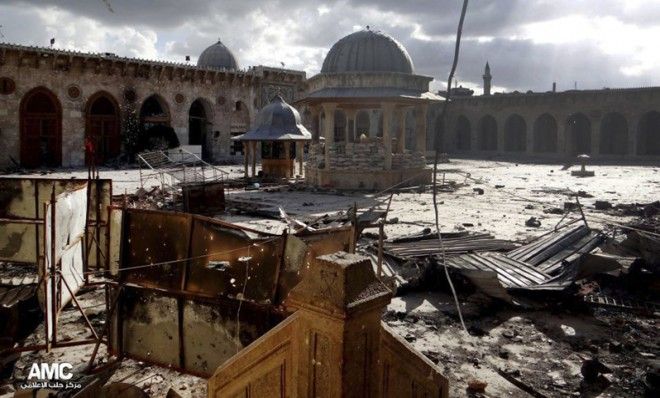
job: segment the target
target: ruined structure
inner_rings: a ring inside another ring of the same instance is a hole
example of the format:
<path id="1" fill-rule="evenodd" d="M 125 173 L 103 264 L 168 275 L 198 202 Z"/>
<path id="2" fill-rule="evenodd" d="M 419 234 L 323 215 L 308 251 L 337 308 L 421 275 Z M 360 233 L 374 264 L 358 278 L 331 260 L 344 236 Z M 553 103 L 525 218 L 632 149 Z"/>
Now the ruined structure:
<path id="1" fill-rule="evenodd" d="M 323 64 L 321 73 L 307 80 L 307 95 L 298 105 L 306 107 L 312 125 L 313 139 L 305 175 L 306 181 L 315 185 L 354 189 L 380 189 L 403 182 L 410 184 L 430 182 L 430 172 L 424 170 L 425 164 L 428 104 L 441 99 L 428 91 L 432 78 L 414 74 L 413 63 L 404 47 L 390 36 L 367 29 L 353 33 L 339 40 L 330 50 Z"/>
<path id="2" fill-rule="evenodd" d="M 221 43 L 216 43 L 203 52 L 196 67 L 192 65 L 121 57 L 111 53 L 94 54 L 0 43 L 0 168 L 17 163 L 25 167 L 54 166 L 82 166 L 85 162 L 85 137 L 95 144 L 96 162 L 102 163 L 123 153 L 145 139 L 140 135 L 153 134 L 156 141 L 163 135 L 161 125 L 173 129 L 176 137 L 165 137 L 182 145 L 201 145 L 205 160 L 239 159 L 242 151 L 240 144 L 232 145 L 231 137 L 242 134 L 247 130 L 257 111 L 278 92 L 288 101 L 296 100 L 303 92 L 304 72 L 259 66 L 241 70 L 230 51 Z"/>
<path id="3" fill-rule="evenodd" d="M 248 177 L 248 165 L 250 157 L 252 161 L 252 176 L 256 176 L 257 144 L 261 143 L 262 172 L 265 176 L 289 178 L 295 176 L 294 165 L 294 156 L 299 162 L 299 174 L 303 175 L 304 144 L 311 139 L 311 134 L 302 124 L 300 116 L 297 110 L 285 102 L 281 96 L 277 95 L 268 106 L 259 111 L 254 126 L 246 133 L 233 139 L 243 143 L 245 155 L 244 159 L 245 177 Z"/>
<path id="4" fill-rule="evenodd" d="M 490 68 L 488 64 L 484 73 L 484 93 L 480 96 L 455 96 L 452 100 L 447 122 L 448 129 L 443 129 L 438 112 L 434 122 L 434 136 L 441 151 L 483 157 L 497 155 L 554 159 L 574 158 L 578 154 L 588 154 L 595 159 L 660 159 L 660 87 L 620 89 L 552 91 L 540 93 L 490 93 L 491 78 Z"/>

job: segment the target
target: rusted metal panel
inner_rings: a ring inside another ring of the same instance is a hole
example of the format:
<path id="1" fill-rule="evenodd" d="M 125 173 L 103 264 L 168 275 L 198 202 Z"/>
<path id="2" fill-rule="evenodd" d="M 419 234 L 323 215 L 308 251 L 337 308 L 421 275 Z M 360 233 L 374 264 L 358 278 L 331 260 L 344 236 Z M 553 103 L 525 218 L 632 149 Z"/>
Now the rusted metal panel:
<path id="1" fill-rule="evenodd" d="M 180 289 L 183 270 L 187 260 L 189 251 L 189 240 L 192 218 L 190 214 L 158 211 L 149 211 L 137 209 L 129 209 L 123 215 L 126 219 L 123 241 L 125 245 L 122 262 L 122 268 L 141 267 L 130 271 L 121 273 L 121 281 L 131 282 L 150 287 L 160 287 L 172 289 Z M 154 267 L 148 265 L 164 262 L 168 263 Z"/>
<path id="2" fill-rule="evenodd" d="M 0 260 L 35 264 L 44 256 L 43 231 L 44 203 L 50 200 L 54 188 L 55 195 L 85 187 L 88 180 L 35 178 L 0 178 Z M 104 209 L 111 201 L 111 190 L 112 182 L 108 179 L 91 180 L 90 223 L 96 226 L 97 208 Z M 99 218 L 98 232 L 96 227 L 90 229 L 89 241 L 98 242 L 102 253 L 96 254 L 96 243 L 90 246 L 90 266 L 98 269 L 99 258 L 103 258 L 106 246 L 105 237 L 106 220 L 102 214 Z M 100 197 L 97 207 L 96 195 Z M 98 238 L 92 237 L 98 233 Z"/>
<path id="3" fill-rule="evenodd" d="M 206 182 L 206 183 L 182 185 L 182 190 L 184 209 L 187 212 L 198 214 L 213 215 L 225 210 L 224 182 Z"/>
<path id="4" fill-rule="evenodd" d="M 195 218 L 192 232 L 190 257 L 192 258 L 188 280 L 185 286 L 187 291 L 212 295 L 218 294 L 261 303 L 273 303 L 274 296 L 283 250 L 283 237 L 274 237 L 252 238 L 239 227 L 215 220 Z"/>
<path id="5" fill-rule="evenodd" d="M 188 373 L 209 377 L 214 369 L 241 349 L 251 343 L 281 321 L 284 317 L 269 307 L 220 298 L 202 297 L 182 292 L 166 291 L 127 284 L 123 286 L 117 313 L 112 317 L 110 335 L 111 352 L 124 355 L 151 363 L 176 368 Z M 114 289 L 113 296 L 118 292 Z"/>

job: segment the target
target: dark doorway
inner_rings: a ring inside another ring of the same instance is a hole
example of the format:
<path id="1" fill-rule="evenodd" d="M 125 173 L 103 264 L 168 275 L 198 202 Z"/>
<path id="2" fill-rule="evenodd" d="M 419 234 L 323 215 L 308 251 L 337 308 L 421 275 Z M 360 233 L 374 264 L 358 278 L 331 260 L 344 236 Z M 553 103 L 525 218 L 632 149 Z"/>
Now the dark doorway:
<path id="1" fill-rule="evenodd" d="M 62 113 L 61 106 L 56 96 L 48 89 L 41 87 L 29 91 L 23 98 L 20 107 L 20 162 L 23 167 L 39 167 L 43 166 L 54 167 L 61 166 L 62 158 Z"/>
<path id="2" fill-rule="evenodd" d="M 189 140 L 188 145 L 201 145 L 202 149 L 202 158 L 208 161 L 211 157 L 211 152 L 209 149 L 209 144 L 207 135 L 209 130 L 210 124 L 206 110 L 202 100 L 198 99 L 191 104 L 189 112 Z"/>
<path id="3" fill-rule="evenodd" d="M 115 100 L 110 94 L 104 92 L 100 92 L 95 94 L 88 100 L 86 116 L 86 138 L 93 148 L 86 148 L 86 164 L 90 164 L 93 160 L 89 157 L 92 156 L 96 164 L 102 164 L 113 158 L 119 156 L 121 149 L 120 124 L 119 109 Z M 93 155 L 89 150 L 93 150 Z"/>
<path id="4" fill-rule="evenodd" d="M 441 113 L 435 117 L 434 134 L 427 134 L 427 148 L 430 150 L 436 150 L 440 152 L 446 152 L 444 141 L 444 123 Z"/>
<path id="5" fill-rule="evenodd" d="M 356 142 L 359 142 L 361 136 L 365 134 L 365 137 L 369 137 L 370 125 L 370 119 L 368 111 L 358 111 L 356 117 Z"/>
<path id="6" fill-rule="evenodd" d="M 641 118 L 639 126 L 638 144 L 638 155 L 645 155 L 660 156 L 660 113 L 656 111 L 652 111 L 647 113 Z"/>
<path id="7" fill-rule="evenodd" d="M 588 118 L 583 113 L 578 113 L 570 116 L 567 121 L 566 152 L 572 155 L 583 154 L 587 154 L 591 153 L 591 124 Z"/>
<path id="8" fill-rule="evenodd" d="M 334 113 L 334 142 L 346 142 L 346 128 L 347 130 L 346 116 L 345 111 L 338 109 Z"/>
<path id="9" fill-rule="evenodd" d="M 600 138 L 600 154 L 625 155 L 628 151 L 628 127 L 626 118 L 618 113 L 608 113 L 603 119 L 601 123 Z"/>
<path id="10" fill-rule="evenodd" d="M 534 139 L 533 148 L 535 153 L 553 153 L 557 151 L 557 124 L 555 118 L 549 114 L 545 113 L 537 118 L 534 124 Z"/>
<path id="11" fill-rule="evenodd" d="M 497 123 L 494 117 L 490 115 L 486 115 L 480 119 L 479 126 L 478 145 L 478 149 L 482 151 L 496 151 L 498 143 L 497 130 Z"/>
<path id="12" fill-rule="evenodd" d="M 460 115 L 457 120 L 456 133 L 456 149 L 459 151 L 469 151 L 471 148 L 471 128 L 469 120 L 464 116 Z"/>
<path id="13" fill-rule="evenodd" d="M 505 123 L 504 140 L 504 150 L 512 152 L 524 152 L 527 148 L 527 139 L 526 124 L 524 120 L 520 115 L 515 114 L 508 117 Z"/>

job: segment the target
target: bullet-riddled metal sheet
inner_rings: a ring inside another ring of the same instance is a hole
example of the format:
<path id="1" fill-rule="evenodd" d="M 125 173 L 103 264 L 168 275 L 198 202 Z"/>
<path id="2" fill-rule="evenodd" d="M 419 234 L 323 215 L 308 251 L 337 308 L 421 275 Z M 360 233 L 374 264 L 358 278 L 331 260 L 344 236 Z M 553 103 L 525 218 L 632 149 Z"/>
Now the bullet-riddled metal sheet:
<path id="1" fill-rule="evenodd" d="M 121 272 L 122 281 L 135 283 L 144 286 L 171 289 L 181 289 L 182 271 L 185 266 L 189 252 L 190 231 L 192 218 L 190 214 L 132 209 L 125 212 L 126 221 L 123 241 L 127 243 L 123 255 L 122 268 L 135 268 L 128 272 Z M 164 263 L 156 266 L 150 265 Z"/>
<path id="2" fill-rule="evenodd" d="M 250 238 L 240 227 L 210 219 L 194 218 L 190 255 L 192 259 L 186 289 L 190 292 L 214 296 L 219 294 L 260 303 L 273 303 L 282 256 L 284 238 L 279 236 L 256 238 Z"/>

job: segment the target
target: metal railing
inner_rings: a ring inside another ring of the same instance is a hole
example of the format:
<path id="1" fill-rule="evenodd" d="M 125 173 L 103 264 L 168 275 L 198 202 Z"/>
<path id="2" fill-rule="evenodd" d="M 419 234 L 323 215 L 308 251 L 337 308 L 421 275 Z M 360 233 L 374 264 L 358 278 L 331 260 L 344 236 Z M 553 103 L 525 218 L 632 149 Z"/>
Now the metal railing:
<path id="1" fill-rule="evenodd" d="M 205 183 L 209 182 L 224 181 L 228 173 L 215 166 L 208 163 L 195 154 L 183 148 L 178 147 L 172 149 L 151 151 L 138 154 L 138 161 L 140 173 L 140 184 L 143 189 L 145 182 L 151 179 L 157 180 L 160 184 L 162 189 L 177 189 L 183 185 Z"/>

